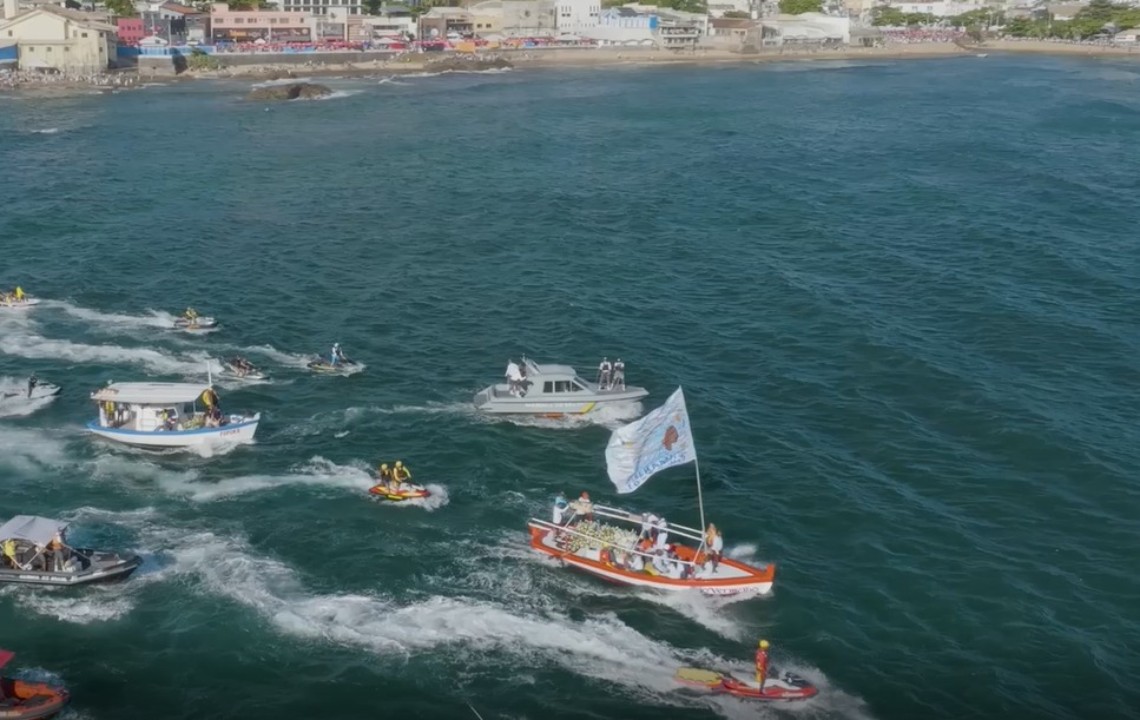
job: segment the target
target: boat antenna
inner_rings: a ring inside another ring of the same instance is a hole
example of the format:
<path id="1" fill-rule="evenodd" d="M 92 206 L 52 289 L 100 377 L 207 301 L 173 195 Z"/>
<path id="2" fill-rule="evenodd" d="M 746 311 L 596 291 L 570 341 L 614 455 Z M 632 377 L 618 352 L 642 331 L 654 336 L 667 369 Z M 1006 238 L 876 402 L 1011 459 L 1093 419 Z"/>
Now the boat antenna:
<path id="1" fill-rule="evenodd" d="M 467 705 L 478 719 L 479 720 L 483 720 L 482 716 L 478 713 L 478 711 L 474 708 L 470 702 L 466 702 Z"/>

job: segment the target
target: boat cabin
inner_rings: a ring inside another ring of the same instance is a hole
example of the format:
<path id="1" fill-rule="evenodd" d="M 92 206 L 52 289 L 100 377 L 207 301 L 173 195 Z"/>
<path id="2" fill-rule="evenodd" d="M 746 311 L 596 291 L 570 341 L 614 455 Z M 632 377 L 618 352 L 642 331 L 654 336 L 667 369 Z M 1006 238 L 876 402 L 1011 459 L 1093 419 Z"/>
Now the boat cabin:
<path id="1" fill-rule="evenodd" d="M 546 364 L 540 365 L 525 357 L 523 361 L 525 375 L 523 395 L 560 395 L 585 392 L 598 392 L 596 385 L 581 378 L 571 366 L 556 364 Z"/>
<path id="2" fill-rule="evenodd" d="M 0 570 L 31 570 L 65 572 L 72 572 L 82 567 L 81 559 L 72 553 L 64 540 L 67 523 L 41 517 L 20 515 L 13 518 L 0 526 Z"/>
<path id="3" fill-rule="evenodd" d="M 98 405 L 98 426 L 139 432 L 178 431 L 190 431 L 222 424 L 225 420 L 220 413 L 217 396 L 210 385 L 191 383 L 120 383 L 107 385 L 91 395 Z"/>

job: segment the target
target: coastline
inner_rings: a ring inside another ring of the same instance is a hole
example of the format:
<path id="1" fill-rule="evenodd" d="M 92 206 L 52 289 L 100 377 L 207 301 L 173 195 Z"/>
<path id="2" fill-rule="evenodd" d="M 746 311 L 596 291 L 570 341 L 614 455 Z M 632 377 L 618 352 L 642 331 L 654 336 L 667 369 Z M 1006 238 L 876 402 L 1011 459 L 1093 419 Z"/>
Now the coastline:
<path id="1" fill-rule="evenodd" d="M 565 48 L 538 50 L 503 50 L 486 56 L 504 60 L 516 69 L 539 68 L 604 68 L 670 66 L 754 65 L 770 63 L 827 61 L 929 59 L 999 53 L 1095 57 L 1140 57 L 1140 44 L 1134 47 L 1035 40 L 999 39 L 971 46 L 952 42 L 931 42 L 834 49 L 767 50 L 745 53 L 720 49 L 702 49 L 691 52 L 629 48 Z M 0 74 L 0 94 L 26 94 L 36 96 L 60 97 L 87 94 L 106 94 L 158 84 L 196 80 L 234 79 L 260 81 L 304 77 L 357 77 L 463 71 L 468 63 L 477 72 L 486 58 L 480 56 L 412 54 L 383 60 L 365 60 L 358 62 L 322 63 L 319 55 L 313 55 L 307 64 L 261 63 L 229 66 L 219 70 L 201 71 L 188 70 L 176 76 L 155 77 L 143 76 L 132 70 L 121 70 L 76 78 L 26 73 Z"/>

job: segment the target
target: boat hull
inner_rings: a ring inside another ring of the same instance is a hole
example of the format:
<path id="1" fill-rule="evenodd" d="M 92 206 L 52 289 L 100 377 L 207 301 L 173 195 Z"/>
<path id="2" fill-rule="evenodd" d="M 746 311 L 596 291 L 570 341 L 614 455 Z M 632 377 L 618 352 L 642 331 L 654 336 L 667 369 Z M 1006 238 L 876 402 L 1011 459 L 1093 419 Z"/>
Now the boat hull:
<path id="1" fill-rule="evenodd" d="M 30 683 L 10 678 L 0 677 L 0 720 L 39 720 L 52 717 L 61 712 L 69 701 L 69 693 L 66 689 L 41 683 Z"/>
<path id="2" fill-rule="evenodd" d="M 5 310 L 25 310 L 39 305 L 41 301 L 37 298 L 26 298 L 25 300 L 16 302 L 0 302 L 0 311 Z"/>
<path id="3" fill-rule="evenodd" d="M 399 502 L 430 497 L 431 493 L 425 488 L 417 486 L 410 487 L 397 493 L 392 493 L 388 489 L 381 485 L 376 485 L 369 489 L 369 494 L 378 499 L 393 502 Z"/>
<path id="4" fill-rule="evenodd" d="M 559 550 L 546 542 L 549 533 L 554 532 L 545 527 L 530 525 L 528 529 L 532 549 L 555 558 L 566 565 L 611 582 L 627 586 L 652 588 L 668 592 L 695 592 L 710 596 L 770 595 L 774 583 L 775 565 L 771 563 L 763 568 L 753 568 L 737 561 L 725 558 L 721 561 L 721 565 L 731 568 L 743 576 L 720 578 L 714 577 L 679 579 L 628 570 L 606 562 Z M 695 553 L 691 548 L 677 545 L 678 556 L 690 561 Z"/>
<path id="5" fill-rule="evenodd" d="M 493 386 L 477 394 L 474 401 L 477 411 L 491 415 L 520 415 L 554 417 L 574 415 L 585 415 L 598 410 L 602 407 L 637 402 L 648 396 L 648 391 L 641 388 L 631 388 L 625 391 L 609 391 L 567 401 L 554 400 L 549 398 L 503 397 L 495 392 Z"/>
<path id="6" fill-rule="evenodd" d="M 773 674 L 766 681 L 762 691 L 754 681 L 737 678 L 730 674 L 695 668 L 680 668 L 675 675 L 675 681 L 691 687 L 699 687 L 718 694 L 727 694 L 743 699 L 758 701 L 781 701 L 785 702 L 806 700 L 818 695 L 818 689 L 802 678 L 791 673 Z"/>
<path id="7" fill-rule="evenodd" d="M 199 317 L 197 322 L 192 324 L 187 320 L 180 318 L 174 322 L 174 328 L 176 329 L 189 331 L 210 330 L 214 329 L 218 327 L 218 321 L 210 317 Z"/>
<path id="8" fill-rule="evenodd" d="M 226 425 L 216 428 L 207 428 L 185 431 L 141 431 L 119 428 L 101 427 L 96 420 L 88 423 L 87 428 L 89 432 L 105 439 L 136 447 L 161 449 L 170 448 L 198 447 L 221 443 L 252 443 L 260 418 L 259 413 L 251 419 Z"/>
<path id="9" fill-rule="evenodd" d="M 0 583 L 66 587 L 91 584 L 115 582 L 126 580 L 142 563 L 142 558 L 137 555 L 114 562 L 103 560 L 93 567 L 73 573 L 13 569 L 5 567 L 0 569 Z M 91 553 L 87 549 L 80 552 Z"/>

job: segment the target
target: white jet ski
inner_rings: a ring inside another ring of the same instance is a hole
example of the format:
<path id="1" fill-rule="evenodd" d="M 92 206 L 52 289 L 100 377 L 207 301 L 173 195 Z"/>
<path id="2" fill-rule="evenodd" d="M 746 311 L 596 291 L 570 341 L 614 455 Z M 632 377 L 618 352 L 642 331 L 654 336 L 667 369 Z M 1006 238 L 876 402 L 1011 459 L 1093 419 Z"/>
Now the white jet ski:
<path id="1" fill-rule="evenodd" d="M 246 361 L 242 362 L 242 358 L 223 358 L 222 364 L 226 374 L 240 379 L 249 380 L 263 380 L 267 378 L 264 372 L 254 367 Z"/>

